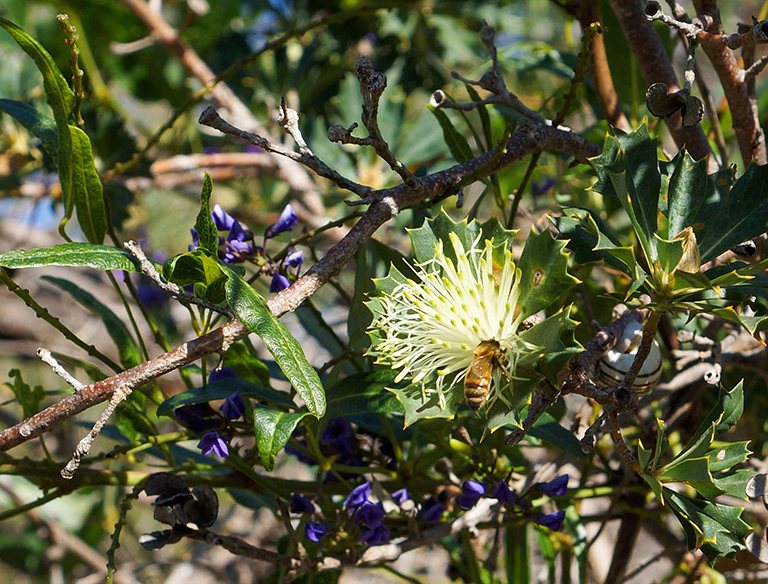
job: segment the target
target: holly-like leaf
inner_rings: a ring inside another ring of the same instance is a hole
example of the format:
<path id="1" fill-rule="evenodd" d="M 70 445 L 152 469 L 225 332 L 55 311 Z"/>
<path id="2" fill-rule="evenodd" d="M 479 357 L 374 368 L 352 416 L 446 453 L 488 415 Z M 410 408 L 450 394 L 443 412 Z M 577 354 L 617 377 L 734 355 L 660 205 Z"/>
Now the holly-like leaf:
<path id="1" fill-rule="evenodd" d="M 270 471 L 274 469 L 276 455 L 283 450 L 299 422 L 310 413 L 308 412 L 295 412 L 291 413 L 264 407 L 254 407 L 254 431 L 261 460 L 265 470 Z"/>
<path id="2" fill-rule="evenodd" d="M 201 203 L 200 210 L 197 216 L 195 226 L 199 240 L 199 248 L 216 258 L 218 247 L 218 231 L 215 223 L 211 215 L 210 202 L 212 191 L 212 181 L 209 174 L 205 172 L 203 185 L 201 195 Z"/>
<path id="3" fill-rule="evenodd" d="M 324 389 L 317 373 L 307 360 L 301 346 L 280 321 L 273 316 L 265 300 L 238 274 L 227 266 L 222 266 L 227 276 L 225 288 L 228 303 L 239 319 L 250 331 L 256 333 L 262 340 L 287 378 L 292 383 L 312 414 L 319 418 L 324 415 L 326 407 Z"/>
<path id="4" fill-rule="evenodd" d="M 697 458 L 689 458 L 670 468 L 658 475 L 658 478 L 667 481 L 677 481 L 686 483 L 691 485 L 703 496 L 708 499 L 712 499 L 724 493 L 722 489 L 718 488 L 711 473 L 710 462 L 709 457 L 701 457 Z"/>
<path id="5" fill-rule="evenodd" d="M 532 364 L 534 368 L 556 384 L 556 375 L 574 355 L 582 351 L 583 347 L 579 344 L 575 337 L 575 331 L 578 323 L 570 318 L 570 306 L 560 310 L 554 315 L 539 323 L 523 333 L 521 339 L 538 347 L 538 351 L 520 359 L 520 365 Z"/>
<path id="6" fill-rule="evenodd" d="M 463 387 L 447 394 L 445 408 L 440 407 L 438 396 L 434 393 L 425 399 L 420 385 L 409 385 L 401 388 L 388 388 L 396 397 L 402 406 L 405 416 L 404 427 L 408 427 L 420 419 L 432 419 L 436 418 L 453 419 L 460 405 L 464 400 Z"/>
<path id="7" fill-rule="evenodd" d="M 715 472 L 728 470 L 741 463 L 747 460 L 751 452 L 748 448 L 749 441 L 744 441 L 727 444 L 722 447 L 711 450 L 708 454 L 710 471 Z"/>
<path id="8" fill-rule="evenodd" d="M 579 281 L 567 273 L 567 261 L 568 257 L 564 250 L 565 243 L 555 239 L 547 229 L 538 234 L 532 231 L 528 238 L 522 255 L 518 265 L 521 275 L 520 288 L 520 296 L 518 300 L 521 316 L 525 318 L 548 307 L 563 293 Z"/>
<path id="9" fill-rule="evenodd" d="M 667 194 L 668 238 L 673 238 L 687 227 L 693 225 L 695 216 L 707 196 L 707 157 L 695 162 L 688 152 L 683 148 L 678 153 L 672 162 L 674 169 L 669 180 L 669 184 Z"/>

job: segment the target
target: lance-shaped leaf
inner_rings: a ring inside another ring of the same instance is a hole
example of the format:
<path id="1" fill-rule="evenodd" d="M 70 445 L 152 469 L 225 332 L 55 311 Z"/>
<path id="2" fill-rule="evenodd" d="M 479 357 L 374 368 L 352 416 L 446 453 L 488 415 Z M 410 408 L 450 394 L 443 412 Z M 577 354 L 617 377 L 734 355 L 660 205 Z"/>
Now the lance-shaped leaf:
<path id="1" fill-rule="evenodd" d="M 122 319 L 117 316 L 111 309 L 98 300 L 89 292 L 69 280 L 50 276 L 43 276 L 42 279 L 48 281 L 69 294 L 80 304 L 101 318 L 108 333 L 117 347 L 119 352 L 121 364 L 127 369 L 135 366 L 142 362 L 142 357 L 136 342 Z"/>
<path id="2" fill-rule="evenodd" d="M 526 318 L 548 307 L 562 294 L 579 281 L 567 273 L 567 254 L 564 250 L 565 243 L 554 238 L 548 229 L 538 234 L 532 231 L 528 238 L 518 266 L 521 275 L 519 305 L 522 317 Z"/>
<path id="3" fill-rule="evenodd" d="M 104 201 L 102 184 L 95 168 L 90 140 L 84 132 L 75 126 L 69 126 L 72 147 L 71 158 L 71 194 L 77 214 L 77 218 L 81 228 L 90 242 L 99 244 L 103 242 L 107 227 L 106 207 Z"/>
<path id="4" fill-rule="evenodd" d="M 212 191 L 212 179 L 206 171 L 204 177 L 204 182 L 201 194 L 201 203 L 200 210 L 197 216 L 195 226 L 198 235 L 200 248 L 216 258 L 218 247 L 218 231 L 214 221 L 211 215 L 210 202 Z"/>
<path id="5" fill-rule="evenodd" d="M 165 415 L 172 412 L 176 409 L 183 406 L 204 403 L 217 400 L 222 400 L 238 392 L 244 397 L 251 397 L 270 405 L 284 409 L 296 408 L 296 405 L 287 393 L 282 392 L 250 382 L 240 378 L 226 378 L 217 380 L 212 383 L 180 393 L 164 401 L 157 409 L 157 416 Z"/>
<path id="6" fill-rule="evenodd" d="M 65 243 L 46 248 L 37 248 L 29 250 L 13 250 L 0 255 L 0 266 L 13 269 L 52 266 L 77 267 L 87 267 L 103 271 L 110 270 L 121 270 L 135 272 L 141 272 L 138 262 L 125 250 L 108 246 L 83 243 Z"/>
<path id="7" fill-rule="evenodd" d="M 319 418 L 324 415 L 326 406 L 324 389 L 317 373 L 307 360 L 301 346 L 280 321 L 273 316 L 265 300 L 238 274 L 227 266 L 222 266 L 227 276 L 225 288 L 228 303 L 239 319 L 250 331 L 256 333 L 262 340 L 287 378 L 293 385 L 313 415 Z"/>
<path id="8" fill-rule="evenodd" d="M 382 369 L 367 373 L 361 373 L 350 376 L 340 381 L 328 390 L 326 417 L 330 418 L 369 413 L 404 413 L 403 406 L 394 394 L 386 389 L 399 387 L 394 380 L 398 372 L 389 369 Z"/>
<path id="9" fill-rule="evenodd" d="M 452 122 L 444 111 L 431 105 L 427 105 L 428 108 L 436 118 L 442 130 L 444 139 L 452 155 L 457 162 L 462 163 L 467 161 L 473 158 L 472 150 L 464 136 L 454 127 Z"/>
<path id="10" fill-rule="evenodd" d="M 56 122 L 47 116 L 39 112 L 32 106 L 26 103 L 19 101 L 7 99 L 0 99 L 0 110 L 14 117 L 22 126 L 39 139 L 44 149 L 53 159 L 56 164 L 58 157 L 58 140 Z"/>
<path id="11" fill-rule="evenodd" d="M 310 412 L 296 412 L 290 413 L 279 410 L 256 406 L 254 410 L 254 430 L 259 453 L 265 470 L 270 471 L 274 469 L 276 455 L 284 448 L 298 424 Z"/>
<path id="12" fill-rule="evenodd" d="M 74 200 L 72 194 L 72 177 L 71 160 L 73 145 L 68 122 L 74 103 L 74 95 L 49 53 L 36 41 L 15 24 L 5 19 L 0 17 L 0 24 L 12 37 L 16 42 L 34 61 L 43 78 L 43 85 L 47 100 L 53 112 L 58 134 L 57 163 L 65 209 L 65 218 L 62 223 L 62 227 L 71 216 L 74 206 Z"/>

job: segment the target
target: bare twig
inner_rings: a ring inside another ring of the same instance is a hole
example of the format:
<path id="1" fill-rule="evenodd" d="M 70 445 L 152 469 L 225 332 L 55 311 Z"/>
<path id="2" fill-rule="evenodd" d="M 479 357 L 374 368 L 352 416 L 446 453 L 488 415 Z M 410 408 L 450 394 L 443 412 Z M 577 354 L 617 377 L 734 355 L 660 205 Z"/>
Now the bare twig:
<path id="1" fill-rule="evenodd" d="M 53 356 L 50 351 L 44 348 L 39 348 L 37 351 L 37 356 L 45 363 L 50 366 L 54 373 L 61 377 L 66 383 L 72 387 L 75 392 L 79 391 L 85 386 L 66 371 Z"/>

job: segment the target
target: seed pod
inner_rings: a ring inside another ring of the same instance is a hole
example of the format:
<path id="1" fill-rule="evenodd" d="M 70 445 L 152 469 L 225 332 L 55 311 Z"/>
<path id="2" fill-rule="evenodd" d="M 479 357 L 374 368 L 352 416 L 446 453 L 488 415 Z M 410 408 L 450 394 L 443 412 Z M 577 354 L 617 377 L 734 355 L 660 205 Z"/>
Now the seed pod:
<path id="1" fill-rule="evenodd" d="M 632 366 L 637 351 L 641 343 L 643 327 L 640 323 L 634 321 L 625 327 L 623 335 L 617 342 L 613 349 L 609 350 L 596 364 L 593 373 L 593 380 L 599 387 L 608 387 L 618 385 Z M 649 354 L 638 374 L 633 385 L 634 390 L 639 394 L 645 393 L 657 385 L 661 377 L 662 369 L 662 361 L 660 349 L 658 343 L 654 340 Z"/>

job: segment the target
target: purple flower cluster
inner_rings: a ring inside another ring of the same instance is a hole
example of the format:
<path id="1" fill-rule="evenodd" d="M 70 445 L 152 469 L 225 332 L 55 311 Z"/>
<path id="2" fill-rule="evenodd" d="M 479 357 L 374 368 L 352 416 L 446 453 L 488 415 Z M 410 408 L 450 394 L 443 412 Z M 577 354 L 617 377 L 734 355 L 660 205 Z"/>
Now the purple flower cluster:
<path id="1" fill-rule="evenodd" d="M 216 204 L 211 214 L 213 220 L 219 232 L 227 232 L 226 237 L 219 236 L 219 245 L 224 245 L 224 251 L 219 253 L 219 257 L 226 263 L 239 263 L 256 255 L 259 250 L 255 245 L 253 233 L 225 211 L 220 205 Z M 190 251 L 199 247 L 199 237 L 196 229 L 191 229 L 193 244 L 188 247 Z"/>
<path id="2" fill-rule="evenodd" d="M 227 442 L 219 435 L 219 432 L 207 432 L 201 439 L 197 446 L 203 455 L 208 455 L 212 453 L 216 454 L 220 458 L 226 458 L 229 454 L 229 450 Z"/>
<path id="3" fill-rule="evenodd" d="M 363 466 L 362 461 L 354 455 L 355 440 L 350 423 L 345 418 L 332 418 L 328 422 L 319 440 L 320 447 L 324 454 L 331 455 L 336 455 L 336 462 L 348 466 Z M 314 466 L 316 462 L 301 450 L 289 444 L 285 448 L 285 452 L 294 455 L 303 463 Z M 297 443 L 306 450 L 307 446 L 303 439 L 297 439 Z M 329 473 L 325 479 L 329 481 L 335 480 L 335 476 Z M 349 475 L 345 473 L 339 473 L 346 478 L 354 478 L 355 475 Z"/>
<path id="4" fill-rule="evenodd" d="M 302 252 L 291 248 L 283 260 L 280 268 L 274 270 L 272 279 L 270 285 L 270 292 L 275 293 L 279 292 L 287 288 L 291 285 L 291 281 L 287 276 L 289 268 L 294 268 L 297 276 L 305 257 Z M 282 212 L 277 222 L 271 225 L 265 230 L 264 239 L 266 245 L 266 240 L 282 233 L 290 231 L 295 227 L 298 222 L 298 218 L 295 214 L 291 205 L 288 203 Z"/>
<path id="5" fill-rule="evenodd" d="M 371 489 L 371 483 L 366 482 L 354 489 L 343 503 L 343 507 L 352 514 L 354 520 L 361 528 L 360 540 L 363 544 L 371 546 L 386 543 L 390 540 L 390 530 L 383 523 L 385 512 L 382 502 L 373 502 L 369 500 Z"/>

